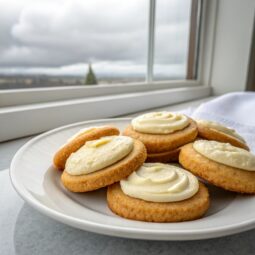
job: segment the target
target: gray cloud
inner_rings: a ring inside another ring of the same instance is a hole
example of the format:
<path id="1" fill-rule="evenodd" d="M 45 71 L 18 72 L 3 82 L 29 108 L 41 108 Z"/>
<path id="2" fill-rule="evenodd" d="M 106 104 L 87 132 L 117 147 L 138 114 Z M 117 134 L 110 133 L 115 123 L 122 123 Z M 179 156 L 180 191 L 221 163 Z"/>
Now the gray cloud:
<path id="1" fill-rule="evenodd" d="M 117 0 L 92 0 L 40 1 L 21 1 L 19 4 L 11 2 L 0 2 L 0 56 L 0 71 L 13 70 L 40 70 L 49 71 L 50 69 L 61 72 L 69 68 L 60 68 L 68 65 L 70 70 L 77 66 L 77 71 L 81 63 L 91 61 L 101 68 L 106 63 L 116 69 L 119 64 L 124 66 L 118 70 L 129 70 L 137 68 L 141 72 L 145 72 L 147 48 L 148 0 L 130 0 L 121 3 Z M 185 66 L 187 51 L 187 44 L 189 9 L 190 0 L 181 1 L 175 0 L 160 0 L 157 9 L 155 63 L 159 65 L 166 65 L 173 64 L 181 66 Z"/>

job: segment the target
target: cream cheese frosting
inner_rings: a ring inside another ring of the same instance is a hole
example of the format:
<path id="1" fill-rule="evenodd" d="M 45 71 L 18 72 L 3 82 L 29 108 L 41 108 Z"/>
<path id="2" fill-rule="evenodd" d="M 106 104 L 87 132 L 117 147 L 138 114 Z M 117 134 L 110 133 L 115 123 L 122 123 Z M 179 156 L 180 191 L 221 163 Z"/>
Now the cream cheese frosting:
<path id="1" fill-rule="evenodd" d="M 255 155 L 243 149 L 233 146 L 232 145 L 228 143 L 224 143 L 213 141 L 202 140 L 198 140 L 193 143 L 193 147 L 197 152 L 201 154 L 207 158 L 219 163 L 221 163 L 225 165 L 249 171 L 255 171 Z"/>
<path id="2" fill-rule="evenodd" d="M 102 169 L 113 164 L 127 156 L 133 149 L 134 143 L 132 138 L 124 136 L 108 136 L 95 140 L 86 142 L 84 146 L 83 146 L 77 151 L 71 154 L 69 158 L 67 159 L 65 167 L 65 171 L 71 175 L 79 175 L 88 174 Z"/>
<path id="3" fill-rule="evenodd" d="M 197 123 L 207 127 L 211 129 L 212 129 L 216 130 L 225 134 L 233 137 L 244 143 L 246 143 L 245 142 L 244 138 L 237 133 L 234 129 L 227 127 L 217 122 L 213 121 L 203 120 L 198 120 L 200 119 L 196 120 Z"/>
<path id="4" fill-rule="evenodd" d="M 163 111 L 161 112 L 152 112 L 141 115 L 133 119 L 131 124 L 132 124 L 133 129 L 139 132 L 153 134 L 169 134 L 179 130 L 183 129 L 189 125 L 189 118 L 182 114 Z"/>
<path id="5" fill-rule="evenodd" d="M 138 170 L 134 172 L 126 179 L 120 181 L 121 188 L 124 193 L 129 196 L 141 199 L 148 201 L 157 202 L 170 202 L 181 201 L 189 198 L 196 194 L 199 188 L 199 183 L 197 179 L 194 175 L 180 167 L 173 165 L 158 163 L 144 163 Z"/>

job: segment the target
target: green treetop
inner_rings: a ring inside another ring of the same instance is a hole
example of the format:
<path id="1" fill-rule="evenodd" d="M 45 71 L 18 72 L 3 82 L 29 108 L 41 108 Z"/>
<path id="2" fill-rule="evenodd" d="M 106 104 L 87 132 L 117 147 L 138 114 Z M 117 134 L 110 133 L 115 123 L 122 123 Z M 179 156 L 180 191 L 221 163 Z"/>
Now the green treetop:
<path id="1" fill-rule="evenodd" d="M 97 84 L 97 79 L 92 69 L 92 67 L 90 63 L 88 69 L 88 70 L 85 81 L 85 85 L 93 85 Z"/>

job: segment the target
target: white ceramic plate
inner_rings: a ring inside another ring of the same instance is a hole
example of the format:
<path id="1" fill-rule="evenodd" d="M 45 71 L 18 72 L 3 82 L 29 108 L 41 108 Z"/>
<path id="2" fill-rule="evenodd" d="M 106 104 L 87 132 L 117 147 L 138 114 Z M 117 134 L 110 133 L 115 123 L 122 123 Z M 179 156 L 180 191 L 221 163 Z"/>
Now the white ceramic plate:
<path id="1" fill-rule="evenodd" d="M 250 229 L 255 226 L 255 196 L 242 196 L 213 187 L 209 187 L 211 198 L 211 206 L 204 218 L 193 221 L 178 223 L 151 223 L 128 220 L 117 216 L 108 209 L 106 201 L 106 190 L 102 189 L 97 191 L 84 194 L 77 194 L 69 192 L 61 185 L 60 178 L 61 173 L 53 169 L 52 162 L 53 155 L 60 146 L 72 135 L 82 128 L 90 126 L 110 124 L 114 125 L 122 130 L 130 121 L 130 119 L 109 119 L 105 120 L 89 121 L 66 126 L 48 132 L 38 136 L 31 140 L 20 149 L 16 154 L 13 159 L 10 170 L 10 174 L 13 185 L 16 190 L 26 202 L 44 214 L 56 220 L 80 229 L 115 236 L 141 239 L 162 240 L 190 240 L 211 238 L 228 235 Z"/>

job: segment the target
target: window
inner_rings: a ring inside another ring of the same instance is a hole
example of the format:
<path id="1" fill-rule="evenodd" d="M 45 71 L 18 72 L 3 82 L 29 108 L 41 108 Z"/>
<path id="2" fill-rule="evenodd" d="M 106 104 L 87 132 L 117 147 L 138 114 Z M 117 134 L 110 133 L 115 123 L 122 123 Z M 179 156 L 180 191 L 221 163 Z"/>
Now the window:
<path id="1" fill-rule="evenodd" d="M 38 0 L 40 1 L 25 0 L 21 1 L 4 1 L 0 3 L 1 14 L 0 18 L 2 28 L 0 34 L 1 39 L 0 52 L 0 89 L 30 88 L 98 84 L 119 84 L 139 82 L 153 82 L 171 80 L 184 80 L 187 76 L 188 62 L 193 65 L 194 61 L 188 61 L 190 48 L 190 31 L 191 24 L 197 27 L 197 23 L 192 21 L 192 7 L 196 1 L 188 0 L 132 0 L 126 1 L 110 0 L 106 1 L 100 0 L 66 0 L 60 1 Z"/>
<path id="2" fill-rule="evenodd" d="M 161 80 L 182 79 L 186 79 L 187 63 L 188 54 L 189 36 L 190 21 L 191 5 L 192 1 L 190 0 L 174 1 L 176 0 L 158 0 L 156 7 L 155 35 L 154 66 L 154 80 Z"/>
<path id="3" fill-rule="evenodd" d="M 0 3 L 0 23 L 2 27 L 0 31 L 0 121 L 1 125 L 0 142 L 45 131 L 58 126 L 75 122 L 99 118 L 108 118 L 205 97 L 211 95 L 210 79 L 214 42 L 215 19 L 218 1 L 209 1 L 195 0 L 134 0 L 124 1 L 110 0 L 106 1 L 100 0 L 26 0 L 20 1 L 10 0 Z M 98 82 L 96 86 L 84 86 L 86 78 L 89 84 Z"/>

